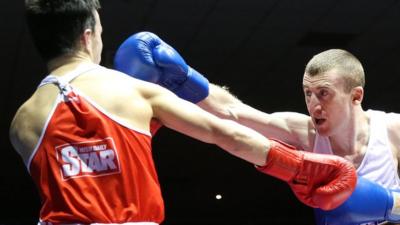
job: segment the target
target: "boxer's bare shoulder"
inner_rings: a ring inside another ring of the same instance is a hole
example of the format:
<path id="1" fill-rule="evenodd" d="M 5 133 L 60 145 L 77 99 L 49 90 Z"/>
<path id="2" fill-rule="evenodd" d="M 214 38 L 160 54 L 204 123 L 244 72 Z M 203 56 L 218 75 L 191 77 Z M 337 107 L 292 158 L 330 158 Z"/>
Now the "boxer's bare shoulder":
<path id="1" fill-rule="evenodd" d="M 27 161 L 33 150 L 38 141 L 41 131 L 46 122 L 47 116 L 52 109 L 55 100 L 57 96 L 57 88 L 55 87 L 47 86 L 37 90 L 20 108 L 19 108 L 12 121 L 10 128 L 10 139 L 12 144 L 17 151 L 22 157 L 25 162 Z"/>

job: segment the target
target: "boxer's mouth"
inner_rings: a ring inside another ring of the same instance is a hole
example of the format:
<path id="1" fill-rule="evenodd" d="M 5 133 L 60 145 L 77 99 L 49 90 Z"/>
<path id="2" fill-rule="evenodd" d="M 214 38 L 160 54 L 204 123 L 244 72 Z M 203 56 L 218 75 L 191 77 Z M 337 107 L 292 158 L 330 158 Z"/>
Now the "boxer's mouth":
<path id="1" fill-rule="evenodd" d="M 321 118 L 314 118 L 315 123 L 316 125 L 320 125 L 324 123 L 326 120 L 327 119 Z"/>

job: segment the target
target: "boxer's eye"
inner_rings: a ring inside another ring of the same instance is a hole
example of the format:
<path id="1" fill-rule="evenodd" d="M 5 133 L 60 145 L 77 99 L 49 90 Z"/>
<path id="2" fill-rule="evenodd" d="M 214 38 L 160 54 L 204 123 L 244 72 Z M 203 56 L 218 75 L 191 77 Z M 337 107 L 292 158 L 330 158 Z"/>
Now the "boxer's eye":
<path id="1" fill-rule="evenodd" d="M 328 91 L 323 89 L 323 90 L 320 91 L 319 95 L 323 97 L 328 95 Z"/>
<path id="2" fill-rule="evenodd" d="M 312 94 L 312 92 L 308 90 L 305 90 L 304 92 L 305 96 L 310 97 Z"/>

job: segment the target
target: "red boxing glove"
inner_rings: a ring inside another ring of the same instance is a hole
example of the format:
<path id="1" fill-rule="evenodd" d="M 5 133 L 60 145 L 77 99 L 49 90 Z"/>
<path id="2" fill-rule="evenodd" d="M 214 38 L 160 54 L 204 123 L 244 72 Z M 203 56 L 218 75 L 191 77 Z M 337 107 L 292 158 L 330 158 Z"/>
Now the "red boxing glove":
<path id="1" fill-rule="evenodd" d="M 271 146 L 267 158 L 266 166 L 258 167 L 258 170 L 282 180 L 288 182 L 298 199 L 305 204 L 314 208 L 320 208 L 324 210 L 331 210 L 339 206 L 350 197 L 355 188 L 357 180 L 356 169 L 350 162 L 338 156 L 312 153 L 297 150 L 292 146 L 275 140 L 271 140 Z"/>

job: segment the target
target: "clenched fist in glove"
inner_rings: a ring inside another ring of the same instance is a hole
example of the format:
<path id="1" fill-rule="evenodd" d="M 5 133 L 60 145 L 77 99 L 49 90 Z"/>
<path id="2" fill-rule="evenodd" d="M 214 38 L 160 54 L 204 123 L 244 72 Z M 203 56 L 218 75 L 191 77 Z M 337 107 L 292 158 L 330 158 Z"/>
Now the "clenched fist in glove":
<path id="1" fill-rule="evenodd" d="M 209 83 L 207 79 L 194 69 L 187 65 L 185 61 L 176 50 L 164 42 L 156 34 L 149 32 L 140 32 L 131 36 L 121 44 L 116 53 L 114 60 L 114 65 L 115 69 L 127 74 L 138 79 L 158 84 L 168 89 L 173 92 L 181 98 L 191 102 L 196 103 L 207 97 L 209 93 Z"/>
<path id="2" fill-rule="evenodd" d="M 257 168 L 262 172 L 278 178 L 287 182 L 291 187 L 293 191 L 300 201 L 309 206 L 326 210 L 330 210 L 339 206 L 348 199 L 354 190 L 357 180 L 356 170 L 350 162 L 338 156 L 312 153 L 297 150 L 292 146 L 286 144 L 275 140 L 271 140 L 271 146 L 267 158 L 266 165 Z"/>

